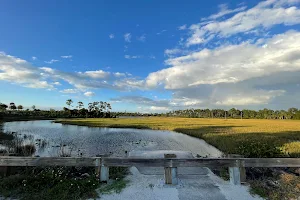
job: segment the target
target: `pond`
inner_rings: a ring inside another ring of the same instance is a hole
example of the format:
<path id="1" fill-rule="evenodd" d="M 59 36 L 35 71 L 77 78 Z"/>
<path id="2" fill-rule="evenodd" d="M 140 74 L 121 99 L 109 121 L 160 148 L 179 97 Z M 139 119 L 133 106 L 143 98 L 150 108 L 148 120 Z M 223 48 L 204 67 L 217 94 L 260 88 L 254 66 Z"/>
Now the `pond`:
<path id="1" fill-rule="evenodd" d="M 125 156 L 126 152 L 141 150 L 179 150 L 192 152 L 194 156 L 198 155 L 202 156 L 215 157 L 221 156 L 221 152 L 201 139 L 194 138 L 183 134 L 171 131 L 149 130 L 117 128 L 104 128 L 90 127 L 71 125 L 63 125 L 58 123 L 54 123 L 50 120 L 41 120 L 37 121 L 27 121 L 7 122 L 3 124 L 3 132 L 10 133 L 15 132 L 13 133 L 24 140 L 21 141 L 25 144 L 32 144 L 36 146 L 35 156 L 60 156 L 69 154 L 73 156 L 93 156 L 107 154 L 113 156 Z"/>

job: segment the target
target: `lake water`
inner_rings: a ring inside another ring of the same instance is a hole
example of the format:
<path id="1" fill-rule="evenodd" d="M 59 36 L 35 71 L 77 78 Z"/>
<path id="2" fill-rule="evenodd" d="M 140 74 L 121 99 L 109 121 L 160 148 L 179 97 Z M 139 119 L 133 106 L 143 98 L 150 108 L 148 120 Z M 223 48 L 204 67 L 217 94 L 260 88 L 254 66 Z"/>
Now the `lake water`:
<path id="1" fill-rule="evenodd" d="M 26 138 L 25 142 L 33 142 L 36 146 L 37 150 L 35 155 L 44 156 L 57 156 L 63 152 L 66 153 L 71 153 L 73 157 L 78 155 L 85 156 L 95 156 L 101 154 L 109 154 L 113 156 L 126 156 L 125 152 L 147 150 L 179 150 L 192 152 L 195 157 L 198 154 L 202 156 L 215 157 L 221 156 L 221 152 L 217 149 L 206 143 L 205 141 L 179 133 L 170 131 L 147 130 L 135 129 L 113 128 L 104 128 L 90 127 L 71 125 L 64 125 L 47 120 L 41 120 L 39 121 L 27 121 L 7 122 L 3 124 L 3 132 L 15 132 L 21 137 Z M 42 146 L 41 141 L 46 141 Z"/>

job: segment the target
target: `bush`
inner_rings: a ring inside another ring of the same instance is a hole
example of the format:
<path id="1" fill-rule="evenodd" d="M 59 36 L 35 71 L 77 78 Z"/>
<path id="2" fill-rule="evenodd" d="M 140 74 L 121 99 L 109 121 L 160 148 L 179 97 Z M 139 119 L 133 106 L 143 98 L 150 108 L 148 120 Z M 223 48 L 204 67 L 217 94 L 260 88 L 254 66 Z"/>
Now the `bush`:
<path id="1" fill-rule="evenodd" d="M 261 141 L 256 141 L 252 140 L 254 141 L 243 141 L 239 147 L 238 146 L 238 150 L 239 154 L 246 156 L 244 157 L 260 158 L 281 157 L 283 152 L 282 151 L 282 150 L 273 143 Z"/>

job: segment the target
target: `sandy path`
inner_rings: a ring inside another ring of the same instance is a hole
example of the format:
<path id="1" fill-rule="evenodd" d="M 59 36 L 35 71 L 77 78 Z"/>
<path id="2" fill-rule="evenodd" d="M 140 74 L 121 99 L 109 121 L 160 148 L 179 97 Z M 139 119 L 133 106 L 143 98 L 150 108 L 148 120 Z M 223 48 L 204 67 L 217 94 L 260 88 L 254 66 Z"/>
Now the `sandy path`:
<path id="1" fill-rule="evenodd" d="M 251 196 L 248 191 L 248 187 L 244 186 L 236 186 L 232 185 L 228 182 L 224 181 L 206 169 L 207 173 L 206 175 L 179 175 L 179 184 L 176 186 L 169 186 L 164 184 L 164 175 L 144 175 L 139 172 L 137 168 L 133 167 L 130 169 L 131 173 L 127 178 L 130 181 L 129 186 L 124 189 L 121 193 L 117 194 L 109 194 L 101 195 L 101 200 L 171 200 L 213 200 L 237 200 L 235 199 L 244 200 L 256 200 L 262 198 Z M 203 169 L 200 171 L 203 172 Z"/>

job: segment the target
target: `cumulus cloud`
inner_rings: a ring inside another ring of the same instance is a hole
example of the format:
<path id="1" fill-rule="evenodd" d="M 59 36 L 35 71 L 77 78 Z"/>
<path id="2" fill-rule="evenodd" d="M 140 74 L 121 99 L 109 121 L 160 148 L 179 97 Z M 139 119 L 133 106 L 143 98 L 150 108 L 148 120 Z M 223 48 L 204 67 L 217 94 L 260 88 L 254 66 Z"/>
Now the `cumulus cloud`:
<path id="1" fill-rule="evenodd" d="M 85 92 L 84 95 L 88 97 L 94 96 L 96 94 L 93 92 L 87 91 L 89 92 Z"/>
<path id="2" fill-rule="evenodd" d="M 300 2 L 297 0 L 268 0 L 261 2 L 254 7 L 250 9 L 236 13 L 235 15 L 230 18 L 220 21 L 214 21 L 202 22 L 198 24 L 194 24 L 190 26 L 190 30 L 192 34 L 187 40 L 186 43 L 187 46 L 206 43 L 215 38 L 226 38 L 239 33 L 246 33 L 257 32 L 257 28 L 261 28 L 265 31 L 271 28 L 275 25 L 282 24 L 288 26 L 294 25 L 300 23 L 300 10 L 296 6 L 292 6 Z M 209 18 L 217 18 L 220 16 L 224 16 L 224 13 L 233 12 L 233 10 L 228 10 L 226 6 L 218 14 L 210 16 Z M 242 8 L 238 8 L 238 10 Z"/>
<path id="3" fill-rule="evenodd" d="M 33 56 L 32 57 L 33 62 L 35 60 L 37 60 L 37 57 Z"/>
<path id="4" fill-rule="evenodd" d="M 24 60 L 13 56 L 8 55 L 3 52 L 0 52 L 0 80 L 8 81 L 9 82 L 18 84 L 24 86 L 22 87 L 39 88 L 54 89 L 54 87 L 46 81 L 40 73 L 39 69 L 36 68 L 31 66 L 31 64 Z"/>
<path id="5" fill-rule="evenodd" d="M 115 76 L 110 76 L 111 73 L 106 71 L 100 70 L 80 72 L 68 72 L 57 70 L 53 68 L 47 67 L 35 67 L 30 63 L 22 59 L 12 56 L 8 55 L 1 51 L 0 56 L 0 81 L 6 81 L 10 82 L 14 84 L 18 84 L 24 87 L 37 88 L 44 88 L 50 90 L 56 89 L 55 86 L 59 86 L 60 82 L 58 81 L 62 80 L 75 87 L 76 90 L 85 91 L 89 89 L 99 89 L 103 88 L 121 91 L 126 90 L 130 90 L 144 87 L 143 86 L 143 80 L 139 80 L 134 78 L 127 78 L 121 73 L 117 73 L 113 75 Z M 132 74 L 126 73 L 127 76 L 131 76 Z"/>
<path id="6" fill-rule="evenodd" d="M 166 60 L 166 63 L 172 67 L 152 73 L 147 77 L 146 82 L 149 87 L 157 86 L 162 83 L 164 84 L 166 89 L 175 89 L 204 84 L 231 83 L 235 83 L 255 77 L 260 77 L 274 73 L 289 71 L 291 72 L 300 70 L 300 64 L 299 60 L 300 52 L 300 33 L 298 32 L 291 31 L 283 34 L 275 35 L 273 38 L 266 40 L 264 44 L 253 44 L 246 42 L 236 45 L 225 45 L 215 49 L 204 49 L 187 55 Z"/>
<path id="7" fill-rule="evenodd" d="M 131 41 L 131 37 L 132 37 L 131 33 L 126 33 L 125 35 L 124 33 L 124 38 L 125 42 L 126 42 L 130 43 Z"/>

